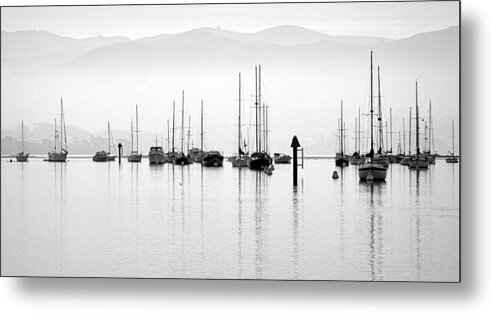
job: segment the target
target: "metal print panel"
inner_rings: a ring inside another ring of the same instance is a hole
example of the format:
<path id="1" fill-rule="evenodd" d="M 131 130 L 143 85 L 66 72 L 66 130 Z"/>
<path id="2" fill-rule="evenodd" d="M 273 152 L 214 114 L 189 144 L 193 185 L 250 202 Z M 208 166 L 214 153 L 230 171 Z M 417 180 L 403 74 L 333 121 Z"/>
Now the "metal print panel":
<path id="1" fill-rule="evenodd" d="M 1 276 L 319 280 L 460 282 L 460 3 L 456 1 L 430 1 L 422 2 L 394 2 L 300 3 L 1 7 Z"/>

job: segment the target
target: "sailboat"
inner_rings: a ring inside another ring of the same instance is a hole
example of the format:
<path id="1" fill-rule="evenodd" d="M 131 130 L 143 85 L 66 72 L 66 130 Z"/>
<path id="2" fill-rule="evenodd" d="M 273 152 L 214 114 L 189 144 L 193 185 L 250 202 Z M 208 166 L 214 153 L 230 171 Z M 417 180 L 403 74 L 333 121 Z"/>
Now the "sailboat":
<path id="1" fill-rule="evenodd" d="M 356 147 L 355 151 L 350 158 L 350 164 L 355 165 L 360 165 L 365 163 L 365 157 L 360 155 L 361 129 L 361 121 L 360 106 L 358 109 L 358 120 L 356 116 L 355 121 L 355 147 Z"/>
<path id="2" fill-rule="evenodd" d="M 378 65 L 378 124 L 379 142 L 379 146 L 378 151 L 376 155 L 373 159 L 373 161 L 377 162 L 384 166 L 385 168 L 389 167 L 390 160 L 387 156 L 383 155 L 383 136 L 382 115 L 381 97 L 380 78 L 380 68 Z"/>
<path id="3" fill-rule="evenodd" d="M 421 154 L 420 150 L 419 139 L 419 117 L 418 96 L 418 82 L 416 82 L 416 137 L 416 155 L 411 157 L 409 164 L 409 168 L 414 169 L 427 169 L 429 166 L 429 162 L 426 156 L 422 154 Z"/>
<path id="4" fill-rule="evenodd" d="M 360 180 L 365 181 L 384 181 L 387 173 L 387 169 L 382 165 L 374 160 L 374 147 L 373 124 L 373 118 L 374 114 L 373 105 L 373 53 L 371 50 L 370 64 L 371 62 L 370 87 L 370 104 L 371 138 L 370 151 L 367 157 L 369 157 L 369 162 L 359 166 L 359 176 Z"/>
<path id="5" fill-rule="evenodd" d="M 238 117 L 238 144 L 238 148 L 237 146 L 238 151 L 238 155 L 233 157 L 231 160 L 232 162 L 232 166 L 235 167 L 241 168 L 242 167 L 247 167 L 248 165 L 248 161 L 249 157 L 247 151 L 246 153 L 242 150 L 246 148 L 246 143 L 243 144 L 243 147 L 241 147 L 242 141 L 241 118 L 241 73 L 239 73 L 239 86 Z"/>
<path id="6" fill-rule="evenodd" d="M 175 101 L 173 101 L 173 110 L 172 129 L 172 136 L 171 147 L 168 147 L 167 160 L 168 163 L 173 163 L 177 156 L 177 154 L 175 150 L 175 107 Z M 168 123 L 168 143 L 169 141 L 169 121 Z"/>
<path id="7" fill-rule="evenodd" d="M 104 151 L 104 150 L 96 152 L 94 156 L 93 157 L 93 161 L 96 162 L 100 162 L 113 161 L 115 160 L 115 156 L 113 155 L 111 155 L 111 133 L 110 124 L 108 120 L 108 152 Z M 114 147 L 114 142 L 113 145 Z"/>
<path id="8" fill-rule="evenodd" d="M 21 152 L 17 153 L 16 158 L 17 162 L 26 162 L 28 161 L 29 153 L 27 153 L 25 152 L 24 135 L 24 124 L 22 120 L 21 125 L 21 132 L 22 136 L 21 143 Z"/>
<path id="9" fill-rule="evenodd" d="M 454 118 L 452 121 L 452 147 L 453 149 L 451 153 L 451 156 L 446 158 L 446 163 L 458 163 L 458 158 L 455 156 L 454 155 L 455 146 L 454 145 Z"/>
<path id="10" fill-rule="evenodd" d="M 192 163 L 191 159 L 184 153 L 184 91 L 183 89 L 182 96 L 182 108 L 181 135 L 181 150 L 179 154 L 175 156 L 174 163 L 176 165 L 188 165 Z"/>
<path id="11" fill-rule="evenodd" d="M 200 148 L 197 148 L 193 147 L 189 152 L 190 158 L 194 161 L 192 162 L 202 163 L 202 161 L 205 155 L 205 153 L 203 149 L 203 142 L 204 144 L 203 137 L 204 133 L 203 130 L 203 99 L 201 102 L 201 123 L 200 142 Z"/>
<path id="12" fill-rule="evenodd" d="M 197 154 L 196 159 L 200 162 L 201 162 L 203 166 L 208 167 L 222 167 L 224 158 L 222 154 L 219 151 L 215 150 L 210 151 L 206 152 L 203 152 L 203 102 L 202 100 L 201 107 L 201 148 L 199 153 Z"/>
<path id="13" fill-rule="evenodd" d="M 335 162 L 336 166 L 342 167 L 344 166 L 348 166 L 349 164 L 349 157 L 348 155 L 344 155 L 343 148 L 344 150 L 344 137 L 343 132 L 344 128 L 343 115 L 343 99 L 341 102 L 341 116 L 339 128 L 339 139 L 340 137 L 339 146 L 339 152 L 336 153 Z"/>
<path id="14" fill-rule="evenodd" d="M 107 161 L 115 161 L 116 155 L 117 150 L 116 147 L 113 136 L 109 121 L 108 122 L 108 148 Z M 112 154 L 111 147 L 113 147 L 113 152 Z"/>
<path id="15" fill-rule="evenodd" d="M 410 106 L 409 113 L 409 132 L 408 130 L 409 139 L 408 146 L 409 144 L 408 156 L 404 156 L 400 162 L 401 165 L 409 166 L 412 156 L 411 151 L 412 153 L 411 146 L 411 127 L 412 111 Z M 404 132 L 405 134 L 405 131 Z M 405 135 L 404 136 L 405 138 Z"/>
<path id="16" fill-rule="evenodd" d="M 138 126 L 138 105 L 136 105 L 136 132 L 135 130 L 136 136 L 136 150 L 134 150 L 133 143 L 133 132 L 134 134 L 133 127 L 133 119 L 131 122 L 131 150 L 129 155 L 128 156 L 128 162 L 141 162 L 142 156 L 142 154 L 138 152 L 138 131 L 139 133 Z"/>
<path id="17" fill-rule="evenodd" d="M 261 133 L 261 118 L 262 114 L 261 105 L 261 65 L 257 66 L 259 67 L 255 67 L 255 107 L 256 121 L 255 125 L 256 135 L 256 151 L 253 153 L 251 155 L 247 162 L 249 168 L 253 170 L 263 170 L 267 167 L 272 163 L 272 159 L 267 152 L 262 150 Z"/>
<path id="18" fill-rule="evenodd" d="M 63 100 L 61 97 L 60 126 L 60 135 L 58 135 L 56 120 L 55 121 L 55 141 L 54 150 L 48 153 L 48 158 L 44 161 L 53 162 L 65 162 L 68 154 L 67 145 L 66 133 L 66 129 L 64 117 L 63 104 Z M 59 138 L 60 144 L 60 148 L 61 149 L 57 150 L 57 144 Z"/>
<path id="19" fill-rule="evenodd" d="M 428 133 L 427 131 L 426 133 L 426 140 L 428 136 L 428 145 L 426 145 L 427 149 L 427 150 L 424 151 L 424 155 L 426 156 L 429 161 L 429 164 L 435 164 L 435 160 L 436 156 L 433 152 L 434 150 L 434 132 L 432 116 L 432 104 L 430 100 L 429 103 L 429 122 Z"/>
<path id="20" fill-rule="evenodd" d="M 390 126 L 389 132 L 388 131 L 388 125 L 386 121 L 386 141 L 390 148 L 386 151 L 386 156 L 388 159 L 390 163 L 399 163 L 401 159 L 399 157 L 397 153 L 397 155 L 393 154 L 393 137 L 392 118 L 392 108 L 390 107 Z M 388 133 L 389 133 L 389 140 L 388 137 Z"/>

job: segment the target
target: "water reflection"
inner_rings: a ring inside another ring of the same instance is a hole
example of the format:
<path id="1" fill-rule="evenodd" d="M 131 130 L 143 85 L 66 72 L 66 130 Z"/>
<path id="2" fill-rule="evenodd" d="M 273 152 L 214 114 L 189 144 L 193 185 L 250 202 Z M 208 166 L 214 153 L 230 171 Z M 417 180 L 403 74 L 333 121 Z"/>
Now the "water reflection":
<path id="1" fill-rule="evenodd" d="M 303 203 L 303 188 L 302 184 L 300 188 L 294 187 L 293 191 L 292 200 L 292 218 L 293 216 L 292 225 L 292 234 L 293 238 L 292 243 L 292 279 L 299 279 L 299 266 L 300 256 L 299 239 L 299 231 L 302 215 L 300 207 Z"/>
<path id="2" fill-rule="evenodd" d="M 55 259 L 57 262 L 57 270 L 59 274 L 64 274 L 65 264 L 65 249 L 64 226 L 65 222 L 64 211 L 65 206 L 66 208 L 65 199 L 65 192 L 64 188 L 66 175 L 66 163 L 52 163 L 54 170 L 54 207 L 54 216 L 57 221 L 55 228 L 58 240 L 58 243 L 55 251 L 57 252 Z"/>
<path id="3" fill-rule="evenodd" d="M 255 264 L 256 278 L 263 278 L 263 273 L 265 264 L 264 259 L 264 252 L 268 251 L 265 246 L 268 240 L 268 233 L 267 229 L 268 219 L 268 213 L 264 209 L 264 202 L 266 202 L 265 193 L 268 185 L 268 181 L 263 172 L 259 171 L 255 171 L 256 188 L 255 201 L 255 224 L 256 246 L 256 262 Z"/>
<path id="4" fill-rule="evenodd" d="M 242 189 L 241 191 L 242 186 L 241 181 L 242 183 L 242 170 L 240 166 L 238 169 L 238 229 L 238 269 L 238 278 L 243 278 L 243 212 Z"/>
<path id="5" fill-rule="evenodd" d="M 458 199 L 451 182 L 458 184 L 458 168 L 451 168 L 443 162 L 425 172 L 410 171 L 392 164 L 387 182 L 369 184 L 359 180 L 356 166 L 339 169 L 339 180 L 331 180 L 331 173 L 322 174 L 319 169 L 331 167 L 324 161 L 310 161 L 301 174 L 306 180 L 306 191 L 301 181 L 296 189 L 291 186 L 291 168 L 278 166 L 272 176 L 247 169 L 210 169 L 199 166 L 181 167 L 168 164 L 164 167 L 151 167 L 146 164 L 96 164 L 78 159 L 66 165 L 36 162 L 2 169 L 2 179 L 13 184 L 3 187 L 2 195 L 16 195 L 2 200 L 2 211 L 15 223 L 5 225 L 11 245 L 5 246 L 7 266 L 10 273 L 32 272 L 40 275 L 87 274 L 94 268 L 100 274 L 111 276 L 199 277 L 218 278 L 283 278 L 290 279 L 337 278 L 355 280 L 420 280 L 453 279 L 458 268 Z M 41 196 L 32 188 L 48 178 Z M 165 215 L 163 229 L 157 224 L 159 215 Z M 165 208 L 164 213 L 148 210 L 152 207 Z M 87 184 L 87 190 L 82 191 L 81 184 Z M 28 250 L 34 243 L 40 248 Z M 86 254 L 89 247 L 94 254 Z"/>

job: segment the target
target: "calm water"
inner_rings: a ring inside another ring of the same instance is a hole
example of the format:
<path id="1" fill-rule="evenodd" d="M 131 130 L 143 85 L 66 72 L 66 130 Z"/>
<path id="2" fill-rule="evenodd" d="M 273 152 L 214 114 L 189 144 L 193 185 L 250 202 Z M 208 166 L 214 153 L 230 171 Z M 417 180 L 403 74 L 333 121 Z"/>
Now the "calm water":
<path id="1" fill-rule="evenodd" d="M 307 160 L 303 170 L 299 169 L 299 185 L 297 189 L 292 188 L 292 165 L 277 165 L 272 177 L 245 169 L 239 170 L 226 163 L 223 168 L 203 168 L 197 164 L 189 166 L 149 166 L 145 158 L 141 164 L 95 163 L 88 159 L 74 159 L 64 164 L 48 163 L 33 159 L 26 164 L 1 162 L 1 241 L 2 275 L 63 276 L 104 276 L 190 278 L 251 278 L 286 279 L 457 281 L 459 277 L 459 166 L 439 160 L 428 170 L 418 172 L 399 165 L 390 165 L 386 183 L 371 185 L 359 182 L 356 166 L 343 169 L 339 180 L 331 180 L 331 174 L 335 168 L 333 160 Z"/>

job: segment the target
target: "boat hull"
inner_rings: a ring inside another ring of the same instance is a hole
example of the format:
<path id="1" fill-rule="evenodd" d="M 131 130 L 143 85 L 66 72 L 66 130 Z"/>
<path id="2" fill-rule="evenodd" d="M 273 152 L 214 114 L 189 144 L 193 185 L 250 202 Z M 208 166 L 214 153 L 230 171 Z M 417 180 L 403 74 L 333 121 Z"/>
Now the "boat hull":
<path id="1" fill-rule="evenodd" d="M 239 168 L 244 167 L 248 167 L 248 158 L 240 157 L 238 158 L 232 159 L 232 166 L 235 167 Z"/>
<path id="2" fill-rule="evenodd" d="M 410 162 L 411 158 L 409 157 L 404 157 L 400 162 L 401 165 L 405 165 L 408 166 Z"/>
<path id="3" fill-rule="evenodd" d="M 141 162 L 142 158 L 142 154 L 138 154 L 133 152 L 127 157 L 128 162 Z"/>
<path id="4" fill-rule="evenodd" d="M 107 161 L 115 161 L 116 156 L 112 155 L 113 156 L 107 156 Z"/>
<path id="5" fill-rule="evenodd" d="M 275 164 L 290 164 L 291 162 L 292 157 L 288 155 L 284 155 L 282 154 L 278 156 L 274 156 L 274 160 Z"/>
<path id="6" fill-rule="evenodd" d="M 93 157 L 93 161 L 96 162 L 104 162 L 108 161 L 108 157 L 109 157 L 108 153 L 107 153 L 103 151 L 101 152 L 97 152 Z"/>
<path id="7" fill-rule="evenodd" d="M 446 161 L 446 163 L 457 163 L 459 162 L 458 159 L 459 158 L 453 157 L 449 157 L 445 159 Z"/>
<path id="8" fill-rule="evenodd" d="M 390 163 L 390 162 L 389 158 L 383 157 L 377 157 L 379 158 L 374 158 L 373 162 L 376 163 L 380 164 L 381 165 L 386 168 L 388 168 Z"/>
<path id="9" fill-rule="evenodd" d="M 353 165 L 360 165 L 365 164 L 365 161 L 366 163 L 365 157 L 352 157 L 350 160 L 350 164 Z"/>
<path id="10" fill-rule="evenodd" d="M 335 159 L 335 165 L 339 167 L 348 166 L 349 166 L 350 160 L 349 156 L 345 155 L 340 154 L 342 153 L 337 153 Z"/>
<path id="11" fill-rule="evenodd" d="M 428 169 L 429 165 L 429 162 L 427 158 L 423 157 L 418 157 L 420 158 L 412 158 L 409 163 L 408 167 L 411 169 Z"/>
<path id="12" fill-rule="evenodd" d="M 426 156 L 428 160 L 429 164 L 435 164 L 435 156 L 431 155 L 427 155 L 429 156 Z"/>
<path id="13" fill-rule="evenodd" d="M 223 165 L 223 156 L 219 155 L 213 155 L 211 156 L 207 155 L 206 154 L 202 161 L 202 165 L 206 167 L 222 167 Z"/>
<path id="14" fill-rule="evenodd" d="M 16 155 L 16 158 L 17 162 L 27 162 L 28 160 L 29 154 L 21 153 L 20 153 Z"/>
<path id="15" fill-rule="evenodd" d="M 253 153 L 248 161 L 248 167 L 252 170 L 262 170 L 266 167 L 268 167 L 271 163 L 271 159 L 267 154 L 261 153 Z"/>
<path id="16" fill-rule="evenodd" d="M 166 156 L 163 154 L 165 153 L 151 153 L 153 154 L 149 154 L 149 164 L 164 164 L 166 161 Z"/>
<path id="17" fill-rule="evenodd" d="M 386 177 L 387 171 L 385 167 L 380 164 L 376 163 L 367 163 L 369 164 L 361 165 L 359 168 L 359 177 L 361 181 L 368 181 L 371 179 L 369 175 L 371 174 L 372 176 L 372 180 L 377 181 L 384 181 Z"/>
<path id="18" fill-rule="evenodd" d="M 183 156 L 179 156 L 174 159 L 174 164 L 177 165 L 188 165 L 192 163 L 191 158 L 190 160 L 187 156 L 181 155 Z"/>
<path id="19" fill-rule="evenodd" d="M 68 153 L 63 152 L 61 153 L 48 153 L 48 159 L 45 159 L 46 161 L 51 162 L 66 162 L 67 154 Z"/>

